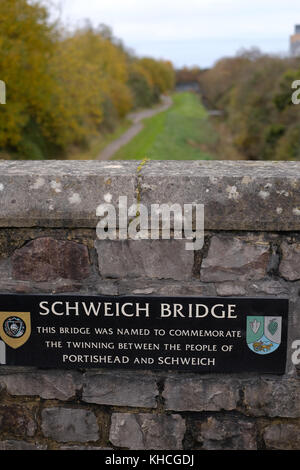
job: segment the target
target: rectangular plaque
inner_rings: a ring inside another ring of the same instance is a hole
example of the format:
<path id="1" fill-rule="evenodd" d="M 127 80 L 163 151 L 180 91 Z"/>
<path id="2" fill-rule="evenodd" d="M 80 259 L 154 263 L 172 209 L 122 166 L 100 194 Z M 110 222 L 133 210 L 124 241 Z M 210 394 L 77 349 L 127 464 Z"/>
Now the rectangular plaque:
<path id="1" fill-rule="evenodd" d="M 110 368 L 190 371 L 199 373 L 216 372 L 251 372 L 283 374 L 285 370 L 287 342 L 288 300 L 275 298 L 244 298 L 115 296 L 59 295 L 0 295 L 0 364 L 63 369 Z"/>

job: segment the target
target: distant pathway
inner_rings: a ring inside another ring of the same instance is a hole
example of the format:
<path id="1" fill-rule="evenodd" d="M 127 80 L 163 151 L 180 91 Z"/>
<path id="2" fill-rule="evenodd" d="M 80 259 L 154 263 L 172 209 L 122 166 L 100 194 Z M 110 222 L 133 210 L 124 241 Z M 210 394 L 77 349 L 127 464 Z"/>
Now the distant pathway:
<path id="1" fill-rule="evenodd" d="M 127 118 L 133 122 L 133 125 L 120 137 L 106 146 L 97 158 L 97 160 L 109 160 L 121 147 L 125 145 L 130 141 L 142 130 L 144 126 L 141 121 L 144 119 L 149 118 L 168 109 L 173 103 L 172 99 L 168 96 L 163 95 L 161 98 L 162 104 L 156 108 L 147 110 L 147 109 L 140 111 L 127 114 Z"/>

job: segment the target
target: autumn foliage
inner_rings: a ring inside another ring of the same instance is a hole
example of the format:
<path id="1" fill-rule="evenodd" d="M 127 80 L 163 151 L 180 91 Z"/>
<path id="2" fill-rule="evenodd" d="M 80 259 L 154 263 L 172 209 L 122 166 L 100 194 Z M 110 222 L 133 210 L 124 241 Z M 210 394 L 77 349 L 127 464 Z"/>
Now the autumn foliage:
<path id="1" fill-rule="evenodd" d="M 218 109 L 224 111 L 224 121 L 231 134 L 233 144 L 242 157 L 251 160 L 300 160 L 300 105 L 292 104 L 292 81 L 300 79 L 300 58 L 284 58 L 279 56 L 262 54 L 259 50 L 253 49 L 248 51 L 243 51 L 235 57 L 221 59 L 211 69 L 204 72 L 199 77 L 200 87 L 206 98 L 211 109 Z"/>
<path id="2" fill-rule="evenodd" d="M 0 149 L 4 149 L 13 154 L 15 158 L 51 158 L 67 150 L 69 146 L 85 144 L 93 135 L 113 130 L 119 120 L 135 107 L 150 106 L 159 100 L 160 95 L 174 87 L 174 71 L 171 63 L 149 58 L 138 58 L 128 51 L 121 42 L 114 37 L 110 29 L 104 25 L 94 28 L 89 24 L 72 32 L 66 31 L 61 25 L 50 23 L 48 9 L 38 1 L 20 0 L 0 0 L 0 79 L 6 83 L 7 91 L 6 105 L 0 107 Z"/>

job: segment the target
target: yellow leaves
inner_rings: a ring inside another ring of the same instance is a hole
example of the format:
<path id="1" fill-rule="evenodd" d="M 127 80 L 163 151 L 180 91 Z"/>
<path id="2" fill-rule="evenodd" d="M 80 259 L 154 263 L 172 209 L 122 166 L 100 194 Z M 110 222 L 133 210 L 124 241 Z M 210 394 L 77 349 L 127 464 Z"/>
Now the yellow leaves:
<path id="1" fill-rule="evenodd" d="M 29 120 L 31 113 L 36 113 L 44 107 L 44 102 L 50 94 L 51 88 L 47 74 L 47 64 L 44 57 L 46 51 L 52 51 L 51 27 L 45 22 L 40 24 L 40 18 L 45 17 L 45 9 L 35 5 L 31 5 L 25 0 L 0 0 L 0 78 L 5 81 L 7 88 L 7 103 L 0 111 L 0 146 L 10 145 L 14 146 L 20 141 L 23 128 Z"/>
<path id="2" fill-rule="evenodd" d="M 138 61 L 136 61 L 131 64 L 130 65 L 130 71 L 132 74 L 141 75 L 146 82 L 149 87 L 154 85 L 151 75 L 144 66 L 143 68 L 142 64 Z"/>
<path id="3" fill-rule="evenodd" d="M 172 87 L 174 82 L 174 72 L 171 63 L 149 59 L 135 59 L 113 37 L 109 28 L 101 27 L 94 29 L 88 26 L 70 33 L 51 25 L 46 7 L 37 0 L 0 0 L 0 79 L 6 82 L 7 90 L 7 105 L 0 107 L 0 147 L 18 147 L 22 139 L 26 138 L 27 127 L 30 122 L 38 129 L 38 133 L 49 142 L 64 148 L 71 144 L 82 142 L 98 132 L 101 124 L 107 120 L 115 119 L 125 116 L 134 106 L 134 91 L 131 87 L 129 76 L 132 71 L 143 78 L 144 86 L 139 87 L 144 95 L 151 89 L 153 94 L 163 92 Z M 154 101 L 150 93 L 150 99 L 144 101 L 149 105 Z"/>
<path id="4" fill-rule="evenodd" d="M 132 92 L 134 104 L 136 108 L 151 106 L 153 103 L 158 101 L 160 94 L 165 92 L 173 88 L 175 83 L 175 72 L 170 62 L 159 61 L 149 58 L 143 58 L 141 59 L 137 59 L 130 61 L 128 65 L 129 73 L 129 80 L 128 82 Z"/>
<path id="5" fill-rule="evenodd" d="M 151 78 L 152 84 L 153 86 L 157 86 L 160 92 L 163 93 L 168 90 L 173 88 L 175 81 L 175 74 L 172 65 L 169 61 L 156 60 L 151 58 L 144 58 L 140 60 L 140 63 L 144 69 L 148 72 Z"/>
<path id="6" fill-rule="evenodd" d="M 116 80 L 112 80 L 106 83 L 108 92 L 108 95 L 112 102 L 119 116 L 119 117 L 123 117 L 129 112 L 132 107 L 132 97 L 129 88 L 124 84 Z"/>

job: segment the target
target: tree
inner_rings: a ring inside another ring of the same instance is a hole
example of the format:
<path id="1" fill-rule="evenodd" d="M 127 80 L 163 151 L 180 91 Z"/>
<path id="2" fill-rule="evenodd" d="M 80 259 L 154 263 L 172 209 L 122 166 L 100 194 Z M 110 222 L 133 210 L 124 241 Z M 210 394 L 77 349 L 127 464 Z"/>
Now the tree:
<path id="1" fill-rule="evenodd" d="M 1 107 L 0 120 L 0 146 L 20 146 L 22 142 L 23 131 L 31 119 L 39 124 L 43 120 L 44 109 L 48 107 L 51 100 L 51 93 L 53 85 L 52 77 L 48 73 L 48 63 L 54 51 L 55 39 L 55 33 L 54 26 L 49 24 L 47 10 L 38 3 L 30 3 L 26 0 L 0 0 L 0 78 L 6 83 L 7 91 L 6 105 Z"/>

